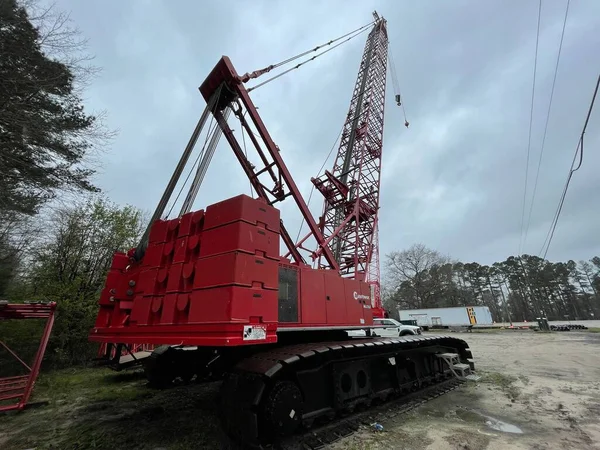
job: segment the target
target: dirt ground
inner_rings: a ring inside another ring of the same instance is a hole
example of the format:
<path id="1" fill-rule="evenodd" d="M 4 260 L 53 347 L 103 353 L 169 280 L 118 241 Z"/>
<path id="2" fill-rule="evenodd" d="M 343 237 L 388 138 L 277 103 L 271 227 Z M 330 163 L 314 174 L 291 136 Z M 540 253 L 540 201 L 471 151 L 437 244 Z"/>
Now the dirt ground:
<path id="1" fill-rule="evenodd" d="M 366 429 L 335 444 L 333 448 L 340 450 L 381 449 L 441 450 L 446 449 L 468 450 L 525 449 L 537 450 L 556 449 L 574 449 L 579 450 L 600 449 L 600 334 L 577 332 L 538 333 L 530 331 L 506 331 L 464 333 L 456 334 L 468 342 L 473 353 L 476 366 L 483 378 L 477 383 L 470 382 L 457 390 L 429 402 L 411 413 L 388 422 L 382 422 L 383 432 Z"/>
<path id="2" fill-rule="evenodd" d="M 332 446 L 335 450 L 409 449 L 413 450 L 546 449 L 600 450 L 600 333 L 578 332 L 538 333 L 531 331 L 508 331 L 499 331 L 452 334 L 465 339 L 470 344 L 481 379 L 478 383 L 471 382 L 406 414 L 381 423 L 384 428 L 380 433 L 368 427 Z M 0 415 L 0 449 L 152 449 L 227 449 L 228 441 L 221 431 L 217 417 L 218 383 L 182 386 L 164 391 L 150 390 L 139 373 L 116 374 L 106 369 L 78 369 L 43 374 L 36 387 L 33 400 L 48 400 L 47 404 L 15 414 Z"/>

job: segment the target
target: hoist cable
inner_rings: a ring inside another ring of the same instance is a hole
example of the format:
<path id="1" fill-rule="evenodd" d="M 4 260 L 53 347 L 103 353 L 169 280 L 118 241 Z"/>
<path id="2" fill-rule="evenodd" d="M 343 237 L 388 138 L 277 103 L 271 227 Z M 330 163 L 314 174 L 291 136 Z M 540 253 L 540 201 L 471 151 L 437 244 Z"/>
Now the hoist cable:
<path id="1" fill-rule="evenodd" d="M 331 155 L 342 135 L 344 129 L 343 126 L 330 150 L 318 173 L 317 178 L 320 176 Z M 295 242 L 297 243 L 300 237 L 301 232 L 305 222 L 305 219 L 303 218 L 299 228 L 297 236 Z M 315 186 L 313 183 L 310 192 L 307 203 L 307 206 L 310 206 L 311 199 L 314 192 Z"/>
<path id="2" fill-rule="evenodd" d="M 369 23 L 337 38 L 329 41 L 314 48 L 301 53 L 293 57 L 287 59 L 279 63 L 273 65 L 272 68 L 276 68 L 286 64 L 295 60 L 310 53 L 314 52 L 324 47 L 332 44 L 353 34 L 363 30 L 367 28 L 375 23 L 375 20 Z"/>
<path id="3" fill-rule="evenodd" d="M 358 28 L 335 39 L 329 41 L 323 44 L 317 46 L 309 50 L 305 51 L 287 59 L 275 64 L 268 66 L 264 68 L 244 75 L 240 77 L 246 82 L 252 79 L 260 77 L 264 74 L 269 72 L 274 69 L 289 63 L 306 55 L 316 51 L 322 48 L 330 45 L 355 33 L 363 30 L 374 24 L 377 21 L 373 21 L 369 23 Z"/>
<path id="4" fill-rule="evenodd" d="M 400 99 L 399 105 L 402 109 L 403 115 L 405 120 L 405 124 L 408 124 L 406 113 L 404 105 L 404 101 L 402 98 L 398 79 L 394 60 L 393 57 L 393 53 L 391 49 L 391 45 L 388 42 L 388 50 L 390 74 L 391 74 L 395 98 L 397 95 Z"/>
<path id="5" fill-rule="evenodd" d="M 196 173 L 190 187 L 179 214 L 180 217 L 190 212 L 213 157 L 215 153 L 216 148 L 223 133 L 223 129 L 215 127 L 207 147 L 204 148 L 201 153 L 202 158 L 197 166 Z M 223 118 L 226 122 L 231 111 L 231 107 L 226 107 L 223 112 Z"/>
<path id="6" fill-rule="evenodd" d="M 218 125 L 214 120 L 214 116 L 211 114 L 211 120 L 209 124 L 208 130 L 205 141 L 202 148 L 193 164 L 190 169 L 182 185 L 167 214 L 162 218 L 164 219 L 168 218 L 172 212 L 177 202 L 189 180 L 194 169 L 203 155 L 210 137 L 215 132 Z M 213 127 L 213 120 L 215 125 Z"/>
<path id="7" fill-rule="evenodd" d="M 241 120 L 240 122 L 241 130 L 243 146 L 244 154 L 246 158 L 246 160 L 248 160 L 247 147 L 246 148 L 245 135 L 245 129 L 243 125 L 241 125 Z M 250 191 L 252 196 L 254 196 L 254 191 L 253 187 L 252 182 L 253 181 L 249 180 L 250 184 Z M 247 111 L 244 111 L 244 115 L 245 115 Z"/>
<path id="8" fill-rule="evenodd" d="M 545 145 L 546 138 L 551 110 L 557 75 L 566 26 L 569 9 L 570 0 L 567 0 L 567 3 L 564 17 L 560 41 L 558 49 L 553 79 L 550 96 L 545 125 L 541 146 L 532 196 L 525 233 L 524 241 L 523 245 L 525 245 L 527 238 L 530 225 L 533 208 L 536 195 L 539 176 Z"/>
<path id="9" fill-rule="evenodd" d="M 349 37 L 345 40 L 322 52 L 302 62 L 291 68 L 286 70 L 281 73 L 270 78 L 252 87 L 248 88 L 248 92 L 252 91 L 290 72 L 319 57 L 341 45 L 347 42 L 368 30 L 367 28 L 366 28 Z"/>

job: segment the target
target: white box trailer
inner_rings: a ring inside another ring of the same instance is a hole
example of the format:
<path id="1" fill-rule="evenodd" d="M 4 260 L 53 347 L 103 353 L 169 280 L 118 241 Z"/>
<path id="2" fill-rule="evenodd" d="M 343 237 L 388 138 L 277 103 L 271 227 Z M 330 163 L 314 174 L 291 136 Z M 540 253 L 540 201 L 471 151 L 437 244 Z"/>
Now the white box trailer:
<path id="1" fill-rule="evenodd" d="M 416 320 L 418 326 L 425 328 L 437 327 L 441 328 L 462 326 L 491 325 L 493 321 L 489 308 L 485 306 L 464 306 L 460 307 L 438 308 L 407 310 L 399 310 L 400 321 L 407 320 Z"/>

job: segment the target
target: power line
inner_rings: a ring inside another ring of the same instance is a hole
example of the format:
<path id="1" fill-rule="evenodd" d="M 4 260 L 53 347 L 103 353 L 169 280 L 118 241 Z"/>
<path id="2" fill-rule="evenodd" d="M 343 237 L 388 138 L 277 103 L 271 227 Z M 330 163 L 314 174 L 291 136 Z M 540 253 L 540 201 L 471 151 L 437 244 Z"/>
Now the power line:
<path id="1" fill-rule="evenodd" d="M 538 163 L 532 196 L 525 233 L 523 245 L 525 245 L 531 220 L 532 212 L 536 195 L 538 181 L 544 150 L 550 115 L 557 76 L 564 37 L 569 9 L 570 0 L 567 0 L 567 3 L 564 18 L 560 42 L 558 50 L 553 80 L 547 114 Z"/>
<path id="2" fill-rule="evenodd" d="M 566 195 L 573 173 L 575 172 L 581 167 L 583 159 L 583 149 L 584 137 L 586 130 L 593 108 L 600 84 L 600 76 L 599 74 L 597 82 L 588 112 L 575 152 L 566 182 L 556 211 L 552 222 L 545 241 L 540 251 L 540 255 L 544 249 L 544 245 L 546 248 L 543 257 L 545 259 L 552 241 L 557 224 L 562 210 Z M 579 164 L 574 169 L 578 154 L 579 156 Z"/>
<path id="3" fill-rule="evenodd" d="M 525 179 L 521 223 L 521 227 L 519 245 L 518 253 L 520 256 L 523 242 L 523 233 L 525 213 L 527 188 L 528 184 L 528 172 L 530 156 L 531 142 L 532 129 L 534 105 L 535 90 L 537 66 L 540 27 L 541 11 L 542 1 L 539 0 L 538 15 L 536 37 L 535 56 L 534 61 L 533 76 L 531 100 L 530 117 L 528 137 L 527 156 L 526 162 Z"/>

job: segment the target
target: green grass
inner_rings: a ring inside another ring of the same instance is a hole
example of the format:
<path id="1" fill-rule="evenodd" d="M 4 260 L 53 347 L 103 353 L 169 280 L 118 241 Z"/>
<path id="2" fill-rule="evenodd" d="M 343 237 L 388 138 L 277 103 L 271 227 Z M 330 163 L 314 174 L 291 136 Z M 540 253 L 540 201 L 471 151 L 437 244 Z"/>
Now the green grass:
<path id="1" fill-rule="evenodd" d="M 27 448 L 46 449 L 149 449 L 226 448 L 230 445 L 221 432 L 217 415 L 218 393 L 218 384 L 214 383 L 180 386 L 165 390 L 154 390 L 147 387 L 145 380 L 139 373 L 116 373 L 106 369 L 89 368 L 64 370 L 43 374 L 36 385 L 32 401 L 46 400 L 48 404 L 20 412 L 0 415 L 0 449 L 21 449 Z"/>
<path id="2" fill-rule="evenodd" d="M 600 327 L 591 327 L 586 331 L 593 333 L 600 333 Z"/>

